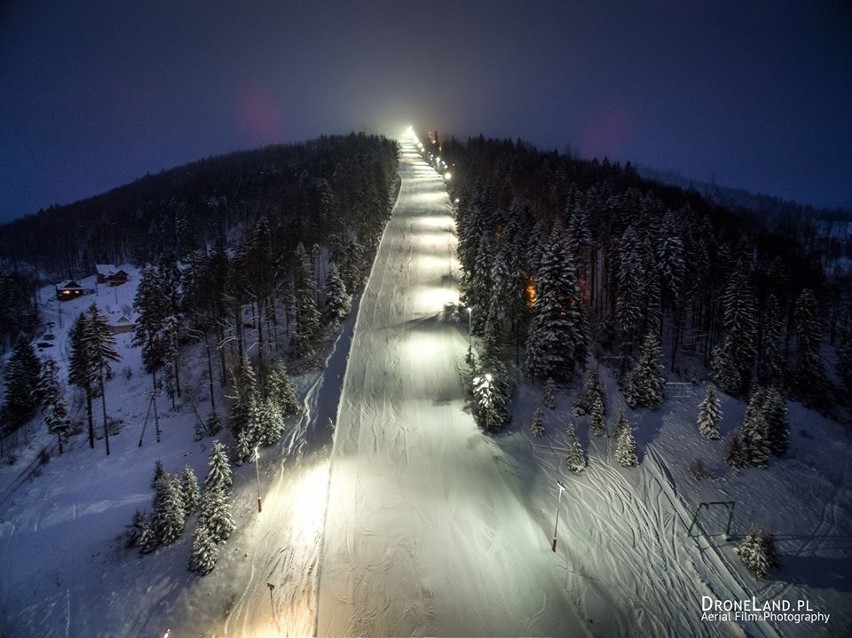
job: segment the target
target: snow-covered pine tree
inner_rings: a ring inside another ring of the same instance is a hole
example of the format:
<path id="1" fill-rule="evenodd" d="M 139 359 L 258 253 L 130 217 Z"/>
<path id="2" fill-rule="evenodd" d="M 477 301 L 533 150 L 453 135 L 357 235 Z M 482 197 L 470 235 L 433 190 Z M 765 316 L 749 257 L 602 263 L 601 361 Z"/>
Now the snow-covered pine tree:
<path id="1" fill-rule="evenodd" d="M 697 421 L 699 432 L 705 437 L 712 440 L 719 440 L 719 435 L 718 425 L 721 419 L 722 414 L 721 409 L 721 404 L 717 394 L 716 388 L 713 383 L 708 383 L 705 396 L 699 406 Z"/>
<path id="2" fill-rule="evenodd" d="M 216 542 L 212 538 L 207 528 L 202 525 L 198 525 L 195 532 L 188 564 L 188 569 L 203 576 L 211 572 L 214 568 L 219 555 L 219 548 Z"/>
<path id="3" fill-rule="evenodd" d="M 616 420 L 613 427 L 613 433 L 612 435 L 614 439 L 619 440 L 622 434 L 625 429 L 629 429 L 630 425 L 626 416 L 623 411 L 617 415 Z"/>
<path id="4" fill-rule="evenodd" d="M 543 436 L 545 432 L 544 415 L 540 406 L 535 410 L 532 423 L 530 427 L 530 432 L 532 436 L 539 438 Z"/>
<path id="5" fill-rule="evenodd" d="M 586 351 L 585 323 L 580 303 L 580 294 L 575 265 L 564 231 L 558 226 L 553 229 L 543 253 L 536 275 L 536 298 L 527 338 L 527 355 L 525 365 L 526 373 L 533 378 L 545 379 L 551 376 L 557 383 L 571 380 L 576 366 L 585 362 Z"/>
<path id="6" fill-rule="evenodd" d="M 152 521 L 150 516 L 144 516 L 139 524 L 139 529 L 137 541 L 137 545 L 141 554 L 147 554 L 156 550 L 159 545 Z"/>
<path id="7" fill-rule="evenodd" d="M 314 343 L 321 333 L 320 316 L 316 298 L 317 283 L 307 254 L 303 245 L 299 243 L 296 250 L 296 268 L 294 274 L 296 313 L 296 328 L 293 340 L 297 357 L 302 358 L 310 357 L 314 351 Z"/>
<path id="8" fill-rule="evenodd" d="M 767 577 L 769 570 L 778 566 L 777 554 L 773 535 L 760 531 L 753 531 L 744 538 L 735 550 L 749 571 L 757 578 L 762 579 Z"/>
<path id="9" fill-rule="evenodd" d="M 770 294 L 766 301 L 761 339 L 760 355 L 758 363 L 758 380 L 761 385 L 768 387 L 780 387 L 784 380 L 784 363 L 782 335 L 783 318 L 775 295 Z"/>
<path id="10" fill-rule="evenodd" d="M 67 441 L 70 424 L 67 404 L 64 399 L 56 361 L 51 357 L 46 357 L 42 363 L 37 389 L 37 394 L 40 398 L 44 420 L 51 435 L 57 436 L 60 456 L 63 452 L 63 446 Z"/>
<path id="11" fill-rule="evenodd" d="M 604 420 L 604 404 L 602 398 L 599 394 L 596 393 L 592 395 L 590 409 L 590 432 L 595 436 L 605 436 L 607 433 Z"/>
<path id="12" fill-rule="evenodd" d="M 576 438 L 576 430 L 572 421 L 567 421 L 565 427 L 565 434 L 568 439 L 572 439 Z"/>
<path id="13" fill-rule="evenodd" d="M 235 394 L 231 410 L 229 424 L 235 440 L 235 461 L 240 463 L 248 459 L 254 447 L 260 443 L 262 427 L 260 409 L 258 402 L 257 380 L 252 365 L 244 354 L 240 365 L 233 375 Z"/>
<path id="14" fill-rule="evenodd" d="M 635 367 L 627 376 L 625 383 L 625 398 L 629 406 L 653 407 L 658 406 L 664 397 L 665 380 L 662 372 L 661 349 L 655 330 L 647 334 L 642 345 L 640 357 Z"/>
<path id="15" fill-rule="evenodd" d="M 205 527 L 208 531 L 212 540 L 217 543 L 228 539 L 235 526 L 231 513 L 230 497 L 222 487 L 205 487 L 202 493 L 198 523 L 198 527 Z"/>
<path id="16" fill-rule="evenodd" d="M 147 373 L 151 375 L 156 386 L 156 374 L 164 365 L 163 343 L 159 340 L 163 319 L 168 315 L 170 302 L 168 292 L 158 270 L 153 267 L 146 267 L 142 271 L 134 300 L 134 307 L 137 313 L 136 325 L 132 345 L 136 347 L 141 347 L 143 364 Z"/>
<path id="17" fill-rule="evenodd" d="M 131 523 L 128 527 L 126 534 L 126 538 L 125 547 L 128 548 L 138 547 L 140 535 L 145 521 L 146 515 L 143 511 L 136 510 Z"/>
<path id="18" fill-rule="evenodd" d="M 155 465 L 153 475 L 150 484 L 152 488 L 156 489 L 158 483 L 161 478 L 166 475 L 164 467 L 160 459 L 155 460 Z"/>
<path id="19" fill-rule="evenodd" d="M 40 362 L 30 342 L 23 337 L 19 337 L 15 343 L 14 349 L 9 359 L 4 376 L 6 387 L 6 393 L 0 416 L 7 432 L 13 432 L 25 424 L 34 417 L 39 406 L 38 386 L 41 369 Z"/>
<path id="20" fill-rule="evenodd" d="M 756 467 L 765 467 L 768 462 L 769 453 L 768 426 L 764 406 L 766 391 L 762 388 L 758 388 L 752 395 L 747 406 L 746 412 L 742 426 L 742 437 L 749 464 Z"/>
<path id="21" fill-rule="evenodd" d="M 204 489 L 212 489 L 216 488 L 224 490 L 230 489 L 232 482 L 232 474 L 226 448 L 219 440 L 212 441 L 212 450 L 209 459 L 209 469 L 204 481 Z"/>
<path id="22" fill-rule="evenodd" d="M 598 395 L 602 408 L 604 404 L 603 401 L 604 397 L 602 384 L 601 383 L 599 370 L 596 366 L 591 371 L 587 379 L 582 392 L 575 403 L 574 408 L 574 414 L 577 416 L 583 416 L 591 413 L 591 408 L 593 400 L 593 396 Z"/>
<path id="23" fill-rule="evenodd" d="M 811 289 L 804 289 L 797 298 L 794 313 L 796 340 L 796 346 L 792 376 L 792 385 L 798 397 L 809 405 L 821 405 L 825 402 L 828 385 L 820 352 L 822 339 L 816 300 Z"/>
<path id="24" fill-rule="evenodd" d="M 726 454 L 726 461 L 729 466 L 736 468 L 744 468 L 749 466 L 749 461 L 747 452 L 741 436 L 739 435 L 733 435 L 729 442 Z"/>
<path id="25" fill-rule="evenodd" d="M 284 362 L 279 359 L 273 363 L 267 382 L 267 396 L 277 407 L 280 412 L 284 417 L 301 413 L 302 409 L 296 396 L 291 377 L 289 375 Z"/>
<path id="26" fill-rule="evenodd" d="M 790 429 L 788 412 L 784 398 L 780 391 L 775 388 L 766 388 L 762 407 L 767 425 L 767 432 L 769 451 L 776 456 L 783 456 L 789 447 Z"/>
<path id="27" fill-rule="evenodd" d="M 552 378 L 548 378 L 545 384 L 542 401 L 544 406 L 552 410 L 556 408 L 556 385 Z"/>
<path id="28" fill-rule="evenodd" d="M 506 369 L 495 360 L 490 372 L 483 371 L 473 379 L 473 390 L 474 412 L 479 426 L 488 432 L 494 432 L 502 430 L 509 421 L 508 407 L 509 403 L 508 382 L 506 378 Z"/>
<path id="29" fill-rule="evenodd" d="M 68 371 L 68 384 L 81 388 L 85 396 L 88 428 L 88 437 L 90 449 L 95 449 L 95 439 L 93 413 L 93 398 L 95 394 L 94 375 L 83 340 L 86 327 L 86 320 L 84 315 L 80 313 L 75 320 L 69 332 L 70 352 Z"/>
<path id="30" fill-rule="evenodd" d="M 618 422 L 624 418 L 625 422 L 620 428 L 615 453 L 616 459 L 622 467 L 635 467 L 638 463 L 638 458 L 636 454 L 636 445 L 631 426 L 622 413 L 620 414 L 617 422 L 616 429 L 619 429 Z"/>
<path id="31" fill-rule="evenodd" d="M 116 340 L 105 316 L 101 314 L 96 304 L 92 303 L 88 310 L 84 323 L 82 342 L 86 352 L 85 356 L 89 366 L 88 370 L 92 377 L 92 385 L 98 388 L 101 398 L 103 417 L 103 426 L 106 455 L 110 454 L 108 420 L 106 410 L 105 379 L 110 372 L 109 363 L 120 361 L 121 358 L 116 349 Z"/>
<path id="32" fill-rule="evenodd" d="M 749 282 L 747 266 L 740 261 L 733 272 L 723 295 L 723 322 L 727 333 L 719 353 L 714 380 L 720 389 L 730 394 L 738 394 L 746 391 L 751 379 L 751 371 L 756 351 L 756 317 L 753 293 Z M 724 369 L 730 365 L 730 370 Z"/>
<path id="33" fill-rule="evenodd" d="M 727 392 L 731 392 L 731 389 L 739 389 L 743 384 L 742 378 L 731 359 L 727 348 L 717 346 L 713 348 L 710 364 L 711 372 L 711 377 L 715 385 Z"/>
<path id="34" fill-rule="evenodd" d="M 579 473 L 583 471 L 587 465 L 586 458 L 582 446 L 578 440 L 574 438 L 571 444 L 570 450 L 566 461 L 567 469 L 575 473 Z"/>
<path id="35" fill-rule="evenodd" d="M 346 287 L 340 274 L 337 265 L 332 261 L 330 264 L 328 273 L 325 284 L 325 291 L 326 305 L 325 310 L 326 316 L 333 325 L 337 325 L 345 318 L 349 311 L 351 306 L 351 297 L 347 292 Z"/>
<path id="36" fill-rule="evenodd" d="M 280 440 L 285 428 L 285 423 L 278 405 L 270 398 L 263 400 L 260 406 L 260 417 L 261 429 L 260 444 L 263 446 L 268 446 L 273 444 Z"/>
<path id="37" fill-rule="evenodd" d="M 646 300 L 644 294 L 645 282 L 643 276 L 645 270 L 641 242 L 636 229 L 631 225 L 626 228 L 616 246 L 616 326 L 621 354 L 629 354 L 637 343 L 643 321 Z"/>
<path id="38" fill-rule="evenodd" d="M 181 496 L 179 482 L 174 480 L 170 475 L 166 474 L 157 481 L 156 490 L 153 506 L 153 529 L 159 545 L 169 545 L 176 541 L 182 533 L 185 525 L 185 518 Z"/>
<path id="39" fill-rule="evenodd" d="M 181 484 L 181 493 L 184 510 L 187 516 L 198 509 L 200 502 L 200 491 L 197 479 L 192 469 L 189 465 L 185 465 L 180 476 Z"/>
<path id="40" fill-rule="evenodd" d="M 208 417 L 207 421 L 205 423 L 206 435 L 214 436 L 220 432 L 222 428 L 222 423 L 221 419 L 219 415 L 216 411 L 212 411 Z"/>

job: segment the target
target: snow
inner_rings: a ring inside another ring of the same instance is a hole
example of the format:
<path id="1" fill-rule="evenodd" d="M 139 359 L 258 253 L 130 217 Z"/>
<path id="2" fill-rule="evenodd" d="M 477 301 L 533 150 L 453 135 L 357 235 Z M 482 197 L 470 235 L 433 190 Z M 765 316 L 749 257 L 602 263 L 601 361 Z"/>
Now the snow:
<path id="1" fill-rule="evenodd" d="M 234 468 L 233 513 L 237 526 L 210 575 L 200 577 L 187 571 L 195 517 L 178 542 L 146 556 L 124 548 L 120 537 L 136 509 L 151 509 L 153 463 L 159 458 L 168 472 L 179 472 L 187 463 L 203 481 L 211 440 L 193 441 L 195 414 L 207 416 L 206 361 L 199 345 L 185 349 L 186 391 L 176 410 L 160 397 L 161 443 L 156 443 L 150 422 L 141 448 L 138 444 L 149 401 L 150 383 L 129 334 L 116 335 L 122 359 L 107 387 L 107 410 L 125 423 L 105 457 L 102 440 L 90 451 L 84 433 L 73 436 L 66 452 L 19 486 L 14 481 L 50 438 L 38 430 L 16 466 L 0 465 L 0 635 L 23 636 L 184 636 L 373 635 L 557 635 L 794 636 L 852 635 L 852 503 L 849 431 L 798 404 L 790 402 L 791 440 L 786 457 L 770 457 L 768 469 L 731 470 L 725 463 L 725 442 L 743 421 L 745 403 L 721 393 L 720 441 L 700 435 L 695 419 L 705 388 L 696 383 L 652 410 L 628 410 L 608 367 L 601 366 L 609 431 L 623 409 L 635 434 L 639 467 L 623 468 L 616 463 L 614 439 L 589 435 L 589 417 L 573 417 L 571 409 L 585 379 L 557 391 L 555 410 L 544 409 L 545 436 L 532 438 L 528 428 L 543 391 L 518 380 L 512 425 L 506 434 L 490 438 L 478 430 L 467 408 L 462 376 L 469 335 L 457 321 L 458 275 L 451 208 L 443 179 L 404 144 L 401 191 L 365 289 L 331 346 L 323 367 L 294 378 L 306 414 L 291 422 L 283 443 L 262 451 L 260 462 Z M 75 315 L 94 301 L 113 321 L 128 313 L 139 274 L 131 265 L 116 265 L 132 276 L 127 284 L 58 304 L 47 287 L 39 298 L 57 339 L 45 352 L 58 358 L 61 378 L 66 379 L 67 332 Z M 814 611 L 832 614 L 828 624 L 702 619 L 702 597 L 722 601 L 806 600 Z M 752 527 L 774 533 L 781 566 L 760 582 L 748 573 L 733 548 Z M 700 501 L 736 501 L 732 539 L 724 538 L 725 510 L 702 514 L 703 536 L 685 533 Z M 579 475 L 568 469 L 567 421 L 571 420 L 589 464 Z M 712 477 L 694 478 L 691 467 L 700 457 Z M 69 402 L 74 420 L 86 420 L 80 399 Z M 557 552 L 550 547 L 558 502 L 560 506 Z M 93 276 L 79 281 L 84 288 L 95 288 Z M 258 482 L 264 511 L 257 512 Z M 560 502 L 557 480 L 566 486 Z"/>

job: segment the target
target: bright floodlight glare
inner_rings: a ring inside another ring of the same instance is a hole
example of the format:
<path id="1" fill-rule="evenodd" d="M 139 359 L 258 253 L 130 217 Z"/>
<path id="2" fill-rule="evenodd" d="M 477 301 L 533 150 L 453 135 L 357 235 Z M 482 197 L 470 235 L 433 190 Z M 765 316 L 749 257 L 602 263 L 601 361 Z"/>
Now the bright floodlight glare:
<path id="1" fill-rule="evenodd" d="M 452 176 L 451 172 L 448 171 L 444 173 L 444 179 L 448 181 L 450 180 Z"/>
<path id="2" fill-rule="evenodd" d="M 459 198 L 455 198 L 454 202 L 457 204 L 461 201 L 460 200 Z"/>

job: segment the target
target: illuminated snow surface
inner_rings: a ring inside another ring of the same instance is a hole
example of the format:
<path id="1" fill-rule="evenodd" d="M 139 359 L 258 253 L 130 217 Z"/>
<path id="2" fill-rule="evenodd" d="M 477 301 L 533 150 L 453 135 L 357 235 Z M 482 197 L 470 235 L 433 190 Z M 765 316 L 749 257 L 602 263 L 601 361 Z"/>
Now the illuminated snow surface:
<path id="1" fill-rule="evenodd" d="M 128 334 L 118 336 L 122 360 L 107 387 L 108 411 L 126 422 L 121 433 L 111 438 L 112 456 L 89 450 L 83 434 L 73 438 L 68 453 L 42 467 L 41 475 L 10 492 L 7 487 L 47 436 L 40 434 L 15 466 L 0 465 L 0 636 L 72 637 L 168 637 L 399 635 L 795 636 L 852 635 L 852 502 L 849 433 L 836 423 L 791 402 L 791 451 L 765 469 L 732 471 L 724 465 L 724 442 L 704 440 L 697 432 L 695 417 L 704 386 L 680 387 L 657 411 L 630 410 L 641 466 L 629 470 L 618 467 L 610 439 L 589 437 L 587 420 L 569 415 L 580 381 L 559 393 L 556 411 L 545 410 L 546 434 L 537 440 L 527 433 L 542 390 L 523 384 L 516 389 L 513 425 L 504 436 L 483 437 L 466 408 L 462 376 L 468 340 L 464 310 L 459 314 L 454 226 L 443 177 L 420 160 L 407 143 L 401 158 L 401 190 L 355 318 L 346 321 L 322 369 L 295 378 L 307 414 L 292 423 L 285 442 L 262 452 L 259 473 L 264 512 L 257 514 L 255 464 L 235 468 L 234 515 L 238 525 L 212 573 L 202 578 L 185 571 L 195 517 L 179 541 L 146 557 L 124 547 L 120 536 L 136 509 L 151 508 L 150 478 L 156 458 L 172 473 L 188 463 L 203 477 L 211 440 L 193 441 L 194 412 L 208 414 L 206 362 L 199 347 L 185 351 L 185 394 L 174 411 L 161 396 L 162 442 L 156 445 L 150 423 L 142 447 L 137 445 L 147 409 L 150 384 Z M 832 614 L 828 625 L 758 622 L 701 622 L 701 598 L 808 601 L 814 610 Z M 42 309 L 56 325 L 57 344 L 48 351 L 65 365 L 69 319 L 93 301 L 115 318 L 132 302 L 138 271 L 123 265 L 134 277 L 130 284 L 63 304 L 63 330 L 58 329 L 57 303 L 42 291 Z M 733 551 L 734 542 L 753 525 L 776 533 L 782 566 L 765 582 L 751 578 Z M 699 501 L 737 501 L 733 541 L 725 541 L 720 513 L 704 520 L 711 537 L 687 538 L 686 528 Z M 585 472 L 574 476 L 564 466 L 569 448 L 563 425 L 572 419 L 590 460 Z M 723 395 L 723 437 L 740 426 L 745 404 Z M 609 427 L 623 403 L 612 375 L 603 367 Z M 556 554 L 550 548 L 559 480 L 564 484 Z M 698 457 L 717 478 L 694 479 L 688 469 Z M 327 426 L 337 422 L 333 450 Z M 79 420 L 84 413 L 78 400 L 71 410 Z"/>

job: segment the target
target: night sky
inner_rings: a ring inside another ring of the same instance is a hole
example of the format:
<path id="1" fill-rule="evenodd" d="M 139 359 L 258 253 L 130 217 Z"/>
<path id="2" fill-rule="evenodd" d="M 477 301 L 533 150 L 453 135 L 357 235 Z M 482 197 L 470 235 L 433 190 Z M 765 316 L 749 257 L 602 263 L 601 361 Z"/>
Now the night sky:
<path id="1" fill-rule="evenodd" d="M 0 219 L 5 220 L 49 206 L 90 196 L 145 175 L 215 154 L 357 130 L 399 135 L 407 124 L 455 134 L 523 138 L 545 149 L 571 150 L 583 157 L 610 156 L 704 180 L 825 206 L 852 205 L 852 8 L 843 0 L 761 1 L 740 0 L 664 1 L 606 0 L 433 2 L 390 0 L 350 3 L 324 1 L 109 1 L 26 0 L 0 3 Z"/>

